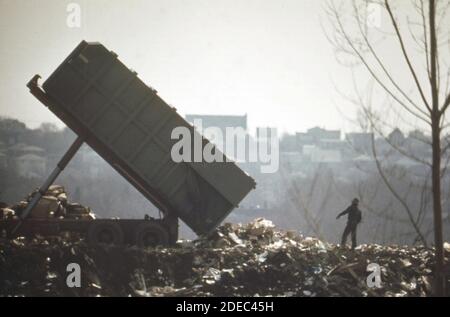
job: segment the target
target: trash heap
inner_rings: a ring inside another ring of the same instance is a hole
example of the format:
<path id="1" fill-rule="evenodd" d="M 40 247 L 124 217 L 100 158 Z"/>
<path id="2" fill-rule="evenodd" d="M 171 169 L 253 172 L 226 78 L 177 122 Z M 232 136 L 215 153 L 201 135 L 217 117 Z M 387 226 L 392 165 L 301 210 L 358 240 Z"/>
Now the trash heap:
<path id="1" fill-rule="evenodd" d="M 43 239 L 38 237 L 28 241 L 23 238 L 0 241 L 0 296 L 303 296 L 431 296 L 434 250 L 421 247 L 362 245 L 353 251 L 309 237 L 304 237 L 294 232 L 276 230 L 270 220 L 258 219 L 246 225 L 226 224 L 218 228 L 210 237 L 194 241 L 180 241 L 172 248 L 152 248 L 142 249 L 124 246 L 89 246 L 83 240 L 70 241 L 60 237 Z M 77 263 L 81 270 L 81 288 L 69 288 L 66 283 L 68 263 Z M 366 267 L 371 263 L 379 264 L 382 287 L 368 287 L 366 281 L 369 274 Z M 445 243 L 446 257 L 450 255 L 450 245 Z"/>
<path id="2" fill-rule="evenodd" d="M 60 185 L 51 185 L 47 191 L 39 201 L 35 208 L 31 211 L 30 218 L 58 218 L 81 219 L 95 219 L 95 215 L 89 208 L 81 205 L 82 204 L 69 202 L 67 193 L 64 187 Z M 5 205 L 3 208 L 0 208 L 0 219 L 5 219 L 10 217 L 14 217 L 14 215 L 20 215 L 31 201 L 34 196 L 38 193 L 38 189 L 37 189 L 31 193 L 23 200 L 12 206 Z"/>

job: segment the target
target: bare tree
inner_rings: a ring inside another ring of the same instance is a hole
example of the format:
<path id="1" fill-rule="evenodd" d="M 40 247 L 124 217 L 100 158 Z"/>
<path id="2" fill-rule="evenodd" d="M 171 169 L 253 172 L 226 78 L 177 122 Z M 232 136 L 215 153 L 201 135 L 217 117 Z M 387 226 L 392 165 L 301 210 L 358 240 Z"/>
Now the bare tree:
<path id="1" fill-rule="evenodd" d="M 434 242 L 436 251 L 435 288 L 436 295 L 441 296 L 445 294 L 445 279 L 443 271 L 444 266 L 441 185 L 442 168 L 441 160 L 447 148 L 442 146 L 443 131 L 447 128 L 446 113 L 450 104 L 449 82 L 450 72 L 442 69 L 448 69 L 449 61 L 444 58 L 450 54 L 440 54 L 444 48 L 448 50 L 448 35 L 444 31 L 450 1 L 421 0 L 392 3 L 388 0 L 368 0 L 350 1 L 329 0 L 327 8 L 327 13 L 332 26 L 332 32 L 326 33 L 337 50 L 337 56 L 345 63 L 354 66 L 358 63 L 375 83 L 380 95 L 383 93 L 389 104 L 404 122 L 417 122 L 418 126 L 428 130 L 431 135 L 432 158 L 430 163 L 434 226 Z M 374 20 L 384 18 L 389 22 L 373 27 Z M 386 54 L 385 47 L 394 48 Z M 345 61 L 344 57 L 352 57 Z M 394 6 L 400 6 L 400 10 Z"/>

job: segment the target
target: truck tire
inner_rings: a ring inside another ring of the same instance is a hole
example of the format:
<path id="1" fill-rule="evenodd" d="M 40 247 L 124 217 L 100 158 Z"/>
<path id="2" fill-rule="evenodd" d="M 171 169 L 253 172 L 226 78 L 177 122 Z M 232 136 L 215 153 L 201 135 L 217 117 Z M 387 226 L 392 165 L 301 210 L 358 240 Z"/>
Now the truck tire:
<path id="1" fill-rule="evenodd" d="M 150 223 L 145 223 L 138 226 L 135 235 L 134 244 L 140 247 L 154 247 L 160 245 L 164 246 L 169 244 L 169 234 L 166 228 L 160 224 L 156 223 L 148 222 Z"/>
<path id="2" fill-rule="evenodd" d="M 124 235 L 121 228 L 118 224 L 114 223 L 94 223 L 88 228 L 87 239 L 88 243 L 92 245 L 107 244 L 120 245 L 124 243 Z"/>

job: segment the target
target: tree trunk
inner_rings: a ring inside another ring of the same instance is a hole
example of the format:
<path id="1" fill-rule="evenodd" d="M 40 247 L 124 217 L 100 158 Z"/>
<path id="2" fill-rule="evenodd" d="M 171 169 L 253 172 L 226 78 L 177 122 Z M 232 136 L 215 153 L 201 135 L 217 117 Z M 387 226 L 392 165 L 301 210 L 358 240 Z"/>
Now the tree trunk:
<path id="1" fill-rule="evenodd" d="M 441 130 L 440 125 L 441 113 L 439 109 L 439 102 L 437 64 L 438 64 L 436 27 L 435 22 L 435 0 L 430 0 L 429 5 L 430 31 L 430 52 L 431 74 L 430 78 L 432 98 L 431 124 L 432 132 L 432 180 L 433 200 L 434 222 L 435 257 L 435 296 L 445 296 L 445 291 L 446 281 L 443 272 L 444 265 L 443 242 L 442 212 L 441 191 L 441 175 L 440 171 L 441 165 L 441 147 L 440 138 Z"/>
<path id="2" fill-rule="evenodd" d="M 443 274 L 444 263 L 443 244 L 442 215 L 441 192 L 441 179 L 440 175 L 441 159 L 440 130 L 439 123 L 439 119 L 433 119 L 432 128 L 432 180 L 433 200 L 434 222 L 435 262 L 435 296 L 445 296 L 445 277 Z"/>

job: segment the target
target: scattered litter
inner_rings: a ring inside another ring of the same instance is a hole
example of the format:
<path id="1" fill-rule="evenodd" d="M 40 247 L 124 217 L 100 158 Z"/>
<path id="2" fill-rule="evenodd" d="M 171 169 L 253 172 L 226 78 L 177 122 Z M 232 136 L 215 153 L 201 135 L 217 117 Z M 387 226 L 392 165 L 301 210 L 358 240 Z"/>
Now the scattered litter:
<path id="1" fill-rule="evenodd" d="M 123 246 L 90 246 L 82 240 L 68 240 L 63 237 L 25 239 L 20 237 L 13 240 L 0 240 L 1 259 L 0 276 L 3 285 L 0 289 L 0 296 L 199 296 L 297 296 L 302 297 L 325 296 L 427 296 L 432 294 L 434 251 L 423 247 L 361 245 L 353 251 L 309 237 L 304 237 L 294 232 L 277 231 L 270 221 L 260 218 L 247 224 L 225 224 L 217 229 L 210 237 L 192 241 L 179 240 L 175 246 L 168 248 L 142 248 Z M 66 288 L 67 263 L 77 263 L 82 267 L 81 288 Z M 369 288 L 364 284 L 368 275 L 367 267 L 368 263 L 377 263 L 381 269 L 381 288 Z M 450 244 L 446 243 L 445 248 L 448 253 Z"/>

